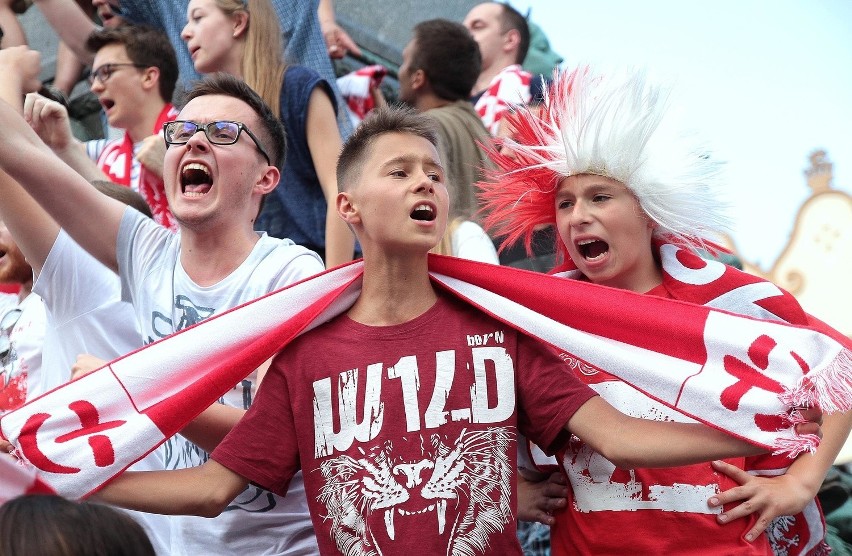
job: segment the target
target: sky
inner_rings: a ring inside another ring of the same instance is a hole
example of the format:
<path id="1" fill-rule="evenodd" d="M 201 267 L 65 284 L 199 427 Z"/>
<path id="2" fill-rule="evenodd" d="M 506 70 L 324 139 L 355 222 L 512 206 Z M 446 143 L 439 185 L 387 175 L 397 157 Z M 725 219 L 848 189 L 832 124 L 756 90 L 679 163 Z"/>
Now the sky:
<path id="1" fill-rule="evenodd" d="M 799 208 L 810 193 L 803 171 L 810 166 L 809 157 L 814 150 L 824 149 L 834 166 L 833 188 L 852 193 L 852 3 L 848 0 L 775 0 L 717 0 L 713 2 L 662 0 L 512 0 L 512 4 L 524 14 L 529 7 L 532 20 L 543 28 L 553 48 L 565 59 L 563 67 L 591 64 L 601 68 L 624 66 L 647 68 L 651 74 L 673 84 L 673 103 L 684 115 L 685 121 L 707 141 L 719 158 L 726 161 L 724 197 L 732 224 L 730 234 L 742 257 L 768 271 L 786 246 Z"/>

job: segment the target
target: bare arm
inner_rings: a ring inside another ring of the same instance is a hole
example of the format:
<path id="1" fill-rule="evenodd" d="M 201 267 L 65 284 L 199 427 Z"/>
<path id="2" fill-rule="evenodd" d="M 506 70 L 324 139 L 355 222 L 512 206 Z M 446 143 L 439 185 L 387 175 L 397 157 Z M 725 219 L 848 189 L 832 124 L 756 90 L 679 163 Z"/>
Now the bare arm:
<path id="1" fill-rule="evenodd" d="M 93 62 L 94 54 L 87 49 L 85 45 L 88 36 L 98 28 L 74 0 L 33 0 L 40 10 L 61 39 L 74 53 L 82 63 L 89 65 Z"/>
<path id="2" fill-rule="evenodd" d="M 351 261 L 354 255 L 354 236 L 345 223 L 338 215 L 336 207 L 336 199 L 338 191 L 336 176 L 336 162 L 342 147 L 342 142 L 331 102 L 327 94 L 319 88 L 315 88 L 309 98 L 306 127 L 308 144 L 313 162 L 327 205 L 325 232 L 326 244 L 326 267 L 330 268 Z"/>
<path id="3" fill-rule="evenodd" d="M 245 414 L 247 410 L 216 403 L 206 409 L 197 417 L 181 430 L 180 434 L 207 452 L 211 453 Z"/>
<path id="4" fill-rule="evenodd" d="M 730 457 L 754 455 L 764 452 L 760 448 L 707 426 L 699 424 L 654 421 L 630 417 L 618 411 L 597 395 L 581 406 L 568 422 L 566 428 L 587 443 L 596 451 L 621 469 L 680 466 Z"/>
<path id="5" fill-rule="evenodd" d="M 27 45 L 27 38 L 24 30 L 18 18 L 12 9 L 13 0 L 0 0 L 0 30 L 2 30 L 2 39 L 0 39 L 0 48 L 7 48 L 12 46 Z"/>
<path id="6" fill-rule="evenodd" d="M 0 143 L 0 167 L 22 186 L 73 239 L 109 268 L 117 271 L 116 246 L 118 230 L 126 205 L 102 194 L 92 187 L 88 181 L 60 160 L 39 138 L 17 111 L 5 102 L 0 102 L 0 126 L 6 135 Z"/>
<path id="7" fill-rule="evenodd" d="M 724 462 L 714 462 L 714 468 L 739 482 L 741 486 L 727 490 L 709 499 L 709 505 L 713 507 L 736 502 L 742 503 L 716 517 L 720 523 L 728 523 L 758 511 L 759 517 L 755 524 L 746 534 L 748 541 L 757 538 L 777 516 L 793 515 L 801 511 L 816 495 L 827 473 L 843 446 L 852 428 L 852 413 L 827 415 L 822 427 L 823 437 L 819 446 L 814 454 L 801 454 L 790 466 L 784 475 L 773 477 L 757 477 Z"/>
<path id="8" fill-rule="evenodd" d="M 246 410 L 217 403 L 214 403 L 181 430 L 180 434 L 210 454 L 245 414 Z M 258 385 L 260 385 L 270 365 L 273 358 L 270 358 L 257 369 Z"/>
<path id="9" fill-rule="evenodd" d="M 207 517 L 216 517 L 248 484 L 248 480 L 213 460 L 209 460 L 201 466 L 171 471 L 126 472 L 118 476 L 94 495 L 93 499 L 99 501 L 138 511 L 174 515 L 197 515 Z"/>
<path id="10" fill-rule="evenodd" d="M 0 217 L 8 228 L 36 275 L 40 273 L 42 266 L 54 243 L 59 232 L 59 227 L 51 217 L 10 177 L 0 169 Z M 0 75 L 16 75 L 19 79 L 37 75 L 39 70 L 39 57 L 37 52 L 21 49 L 9 49 L 0 51 Z M 7 102 L 20 112 L 21 108 L 20 84 L 11 79 L 0 79 L 0 99 Z"/>
<path id="11" fill-rule="evenodd" d="M 357 45 L 344 29 L 337 24 L 334 7 L 333 0 L 319 0 L 319 5 L 317 10 L 321 28 L 327 46 L 329 57 L 337 59 L 342 58 L 346 55 L 348 51 L 357 56 L 361 56 L 361 52 Z"/>
<path id="12" fill-rule="evenodd" d="M 24 117 L 33 129 L 60 159 L 88 181 L 109 179 L 85 152 L 85 146 L 74 138 L 71 129 L 70 120 L 66 107 L 57 102 L 35 93 L 27 93 L 24 103 Z"/>

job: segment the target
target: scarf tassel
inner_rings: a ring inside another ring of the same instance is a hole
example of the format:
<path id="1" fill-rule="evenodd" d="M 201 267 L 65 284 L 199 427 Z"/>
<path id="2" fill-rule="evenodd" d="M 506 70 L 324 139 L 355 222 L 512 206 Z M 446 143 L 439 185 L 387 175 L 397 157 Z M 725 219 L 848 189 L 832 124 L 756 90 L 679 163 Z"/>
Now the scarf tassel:
<path id="1" fill-rule="evenodd" d="M 800 435 L 791 438 L 778 438 L 773 445 L 773 455 L 785 454 L 789 459 L 794 459 L 799 455 L 805 452 L 814 453 L 820 442 L 820 437 L 812 434 Z"/>
<path id="2" fill-rule="evenodd" d="M 824 413 L 848 412 L 852 407 L 852 351 L 844 348 L 828 365 L 821 369 L 812 371 L 802 378 L 794 389 L 787 391 L 779 396 L 782 402 L 792 407 L 819 407 Z"/>

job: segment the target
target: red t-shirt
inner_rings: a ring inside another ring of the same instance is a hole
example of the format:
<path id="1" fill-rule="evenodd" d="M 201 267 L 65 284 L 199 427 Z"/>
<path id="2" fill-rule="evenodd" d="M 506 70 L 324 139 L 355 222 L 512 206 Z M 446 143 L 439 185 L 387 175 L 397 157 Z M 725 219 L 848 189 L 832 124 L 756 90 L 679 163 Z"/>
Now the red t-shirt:
<path id="1" fill-rule="evenodd" d="M 576 437 L 571 437 L 571 442 L 556 456 L 571 485 L 567 508 L 553 515 L 557 519 L 551 530 L 552 555 L 567 555 L 627 554 L 644 555 L 677 554 L 716 556 L 722 554 L 753 555 L 772 555 L 766 535 L 762 535 L 752 544 L 741 538 L 757 519 L 756 514 L 721 527 L 707 504 L 709 496 L 739 485 L 734 480 L 714 471 L 709 463 L 661 469 L 619 469 Z M 646 396 L 608 373 L 580 364 L 568 354 L 562 354 L 579 379 L 593 388 L 607 401 L 625 414 L 660 421 L 694 422 Z M 750 469 L 759 458 L 735 458 L 724 460 L 743 469 Z M 672 298 L 662 285 L 645 294 Z"/>
<path id="2" fill-rule="evenodd" d="M 301 468 L 320 549 L 323 554 L 520 554 L 515 524 L 517 436 L 518 430 L 541 445 L 556 450 L 568 439 L 563 425 L 594 393 L 575 378 L 549 349 L 458 300 L 441 297 L 429 311 L 405 324 L 383 327 L 364 326 L 343 315 L 295 341 L 275 359 L 249 412 L 212 454 L 213 459 L 270 491 L 285 494 L 291 475 Z"/>

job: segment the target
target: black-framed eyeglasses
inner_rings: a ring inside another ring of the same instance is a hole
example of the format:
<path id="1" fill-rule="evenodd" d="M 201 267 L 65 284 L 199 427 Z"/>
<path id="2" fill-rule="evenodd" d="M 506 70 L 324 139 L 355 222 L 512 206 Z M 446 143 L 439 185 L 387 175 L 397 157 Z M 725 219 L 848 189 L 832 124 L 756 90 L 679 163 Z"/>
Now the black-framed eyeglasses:
<path id="1" fill-rule="evenodd" d="M 192 121 L 177 120 L 163 124 L 164 138 L 167 145 L 184 145 L 199 131 L 204 131 L 206 137 L 211 144 L 222 145 L 230 145 L 236 143 L 242 131 L 245 131 L 252 140 L 269 165 L 272 165 L 270 157 L 261 145 L 257 137 L 248 129 L 246 125 L 240 122 L 221 120 L 202 124 Z"/>
<path id="2" fill-rule="evenodd" d="M 122 67 L 133 67 L 139 69 L 143 69 L 149 66 L 131 63 L 106 63 L 92 70 L 88 78 L 90 83 L 93 84 L 95 80 L 99 80 L 101 84 L 105 84 L 116 70 Z"/>

